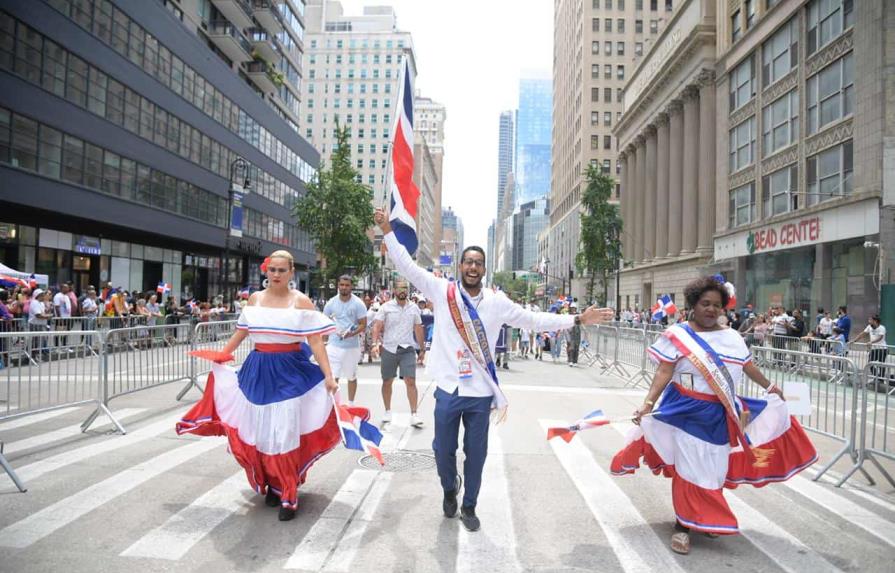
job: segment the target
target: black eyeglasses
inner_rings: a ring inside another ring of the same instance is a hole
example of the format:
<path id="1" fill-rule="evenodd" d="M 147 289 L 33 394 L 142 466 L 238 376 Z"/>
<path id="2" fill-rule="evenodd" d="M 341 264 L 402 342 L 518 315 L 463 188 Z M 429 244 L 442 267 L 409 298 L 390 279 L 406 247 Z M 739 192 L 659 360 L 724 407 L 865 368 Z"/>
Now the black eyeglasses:
<path id="1" fill-rule="evenodd" d="M 485 264 L 485 260 L 471 259 L 466 258 L 462 262 L 463 265 L 480 267 L 484 268 Z"/>

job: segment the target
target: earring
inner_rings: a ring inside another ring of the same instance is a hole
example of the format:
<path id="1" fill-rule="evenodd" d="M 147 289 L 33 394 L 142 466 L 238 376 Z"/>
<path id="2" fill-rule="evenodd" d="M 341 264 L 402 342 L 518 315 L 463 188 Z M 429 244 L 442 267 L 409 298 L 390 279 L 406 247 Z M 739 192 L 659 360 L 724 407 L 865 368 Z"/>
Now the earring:
<path id="1" fill-rule="evenodd" d="M 266 278 L 262 281 L 262 285 L 264 289 L 270 288 L 269 287 L 269 280 L 270 279 Z"/>
<path id="2" fill-rule="evenodd" d="M 288 282 L 288 286 L 290 290 L 295 290 L 296 288 L 296 283 L 293 279 Z"/>

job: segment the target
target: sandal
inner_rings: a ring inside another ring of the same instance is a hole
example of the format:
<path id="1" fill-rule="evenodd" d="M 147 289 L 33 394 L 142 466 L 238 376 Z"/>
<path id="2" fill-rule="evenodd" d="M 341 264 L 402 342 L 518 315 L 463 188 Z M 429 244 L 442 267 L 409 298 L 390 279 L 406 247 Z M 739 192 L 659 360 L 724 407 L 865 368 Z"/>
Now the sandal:
<path id="1" fill-rule="evenodd" d="M 712 539 L 718 538 L 720 536 L 718 533 L 708 532 L 704 532 L 704 535 L 709 538 Z"/>
<path id="2" fill-rule="evenodd" d="M 688 533 L 684 532 L 675 532 L 671 538 L 671 549 L 676 553 L 684 555 L 689 554 L 690 548 L 690 538 Z"/>

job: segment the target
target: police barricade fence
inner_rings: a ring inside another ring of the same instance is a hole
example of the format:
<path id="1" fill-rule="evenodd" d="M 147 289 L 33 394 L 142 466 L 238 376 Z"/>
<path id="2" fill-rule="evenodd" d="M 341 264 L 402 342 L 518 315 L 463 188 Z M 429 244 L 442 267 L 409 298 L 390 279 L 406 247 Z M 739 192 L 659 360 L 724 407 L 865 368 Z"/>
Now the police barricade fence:
<path id="1" fill-rule="evenodd" d="M 748 334 L 744 337 L 751 346 L 761 346 L 779 349 L 806 352 L 817 354 L 849 357 L 860 372 L 870 361 L 881 362 L 891 362 L 895 365 L 895 346 L 871 345 L 866 342 L 850 342 L 844 345 L 834 339 L 819 337 L 813 334 L 802 337 L 783 336 L 769 333 L 760 341 Z"/>
<path id="2" fill-rule="evenodd" d="M 581 328 L 580 359 L 588 368 L 598 363 L 604 372 L 614 366 L 614 349 L 617 336 L 617 327 L 600 325 L 598 326 L 585 326 Z"/>
<path id="3" fill-rule="evenodd" d="M 892 394 L 895 389 L 895 362 L 871 361 L 864 366 L 860 408 L 861 415 L 860 434 L 858 448 L 860 462 L 869 459 L 889 482 L 895 488 L 895 480 L 877 458 L 881 457 L 895 462 L 895 408 Z M 842 477 L 842 484 L 854 473 L 855 469 Z"/>

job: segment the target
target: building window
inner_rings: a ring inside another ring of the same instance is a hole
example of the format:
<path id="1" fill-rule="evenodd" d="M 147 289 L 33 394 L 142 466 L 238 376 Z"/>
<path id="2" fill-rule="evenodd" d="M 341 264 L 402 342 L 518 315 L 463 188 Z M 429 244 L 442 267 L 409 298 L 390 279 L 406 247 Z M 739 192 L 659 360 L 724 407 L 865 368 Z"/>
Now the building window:
<path id="1" fill-rule="evenodd" d="M 616 102 L 618 103 L 622 103 L 623 95 L 624 92 L 622 88 L 617 88 L 616 91 Z"/>
<path id="2" fill-rule="evenodd" d="M 612 100 L 612 88 L 604 88 L 604 102 L 611 102 Z"/>
<path id="3" fill-rule="evenodd" d="M 605 113 L 604 111 L 603 124 L 605 126 L 611 126 L 612 120 L 612 113 L 608 111 L 606 111 Z"/>
<path id="4" fill-rule="evenodd" d="M 592 54 L 596 54 L 595 55 L 600 53 L 600 42 L 598 41 L 593 41 L 592 44 Z"/>
<path id="5" fill-rule="evenodd" d="M 617 79 L 622 80 L 624 80 L 625 76 L 625 66 L 623 65 L 618 65 L 617 68 Z"/>
<path id="6" fill-rule="evenodd" d="M 599 112 L 597 111 L 592 111 L 591 114 L 591 125 L 595 126 L 599 124 Z"/>
<path id="7" fill-rule="evenodd" d="M 658 0 L 650 0 L 650 10 L 653 11 L 657 11 L 658 9 Z"/>
<path id="8" fill-rule="evenodd" d="M 617 2 L 617 6 L 618 10 L 622 10 L 622 12 L 625 8 L 625 0 L 618 0 Z"/>
<path id="9" fill-rule="evenodd" d="M 642 34 L 643 32 L 643 20 L 641 19 L 636 19 L 635 22 L 635 33 Z"/>
<path id="10" fill-rule="evenodd" d="M 625 20 L 620 18 L 616 20 L 616 28 L 618 33 L 624 33 L 625 31 Z"/>
<path id="11" fill-rule="evenodd" d="M 611 41 L 607 41 L 605 42 L 604 43 L 604 51 L 605 55 L 612 55 L 612 43 Z"/>
<path id="12" fill-rule="evenodd" d="M 600 1 L 598 0 L 592 0 L 592 8 L 595 9 L 599 9 L 600 7 Z"/>
<path id="13" fill-rule="evenodd" d="M 590 145 L 592 150 L 600 149 L 599 148 L 599 136 L 597 135 L 592 135 L 590 138 Z"/>
<path id="14" fill-rule="evenodd" d="M 673 0 L 665 0 L 665 12 L 669 12 L 673 11 Z"/>
<path id="15" fill-rule="evenodd" d="M 600 19 L 598 18 L 592 18 L 592 31 L 597 32 L 601 31 L 600 30 Z"/>
<path id="16" fill-rule="evenodd" d="M 849 53 L 808 79 L 806 83 L 807 95 L 808 133 L 813 134 L 828 124 L 851 114 L 854 108 L 854 66 L 853 53 Z"/>
<path id="17" fill-rule="evenodd" d="M 608 159 L 606 159 L 602 161 L 601 172 L 606 175 L 610 174 L 611 166 L 611 161 Z"/>
<path id="18" fill-rule="evenodd" d="M 642 11 L 643 9 L 643 0 L 635 0 L 635 9 L 639 11 Z"/>
<path id="19" fill-rule="evenodd" d="M 729 228 L 734 228 L 751 223 L 755 217 L 755 187 L 753 182 L 730 191 L 729 204 Z"/>
<path id="20" fill-rule="evenodd" d="M 612 9 L 612 0 L 605 0 L 604 5 L 605 9 L 610 10 Z"/>
<path id="21" fill-rule="evenodd" d="M 853 0 L 815 0 L 808 6 L 807 17 L 807 34 L 806 47 L 807 55 L 811 55 L 840 35 L 845 30 L 854 24 L 854 17 Z"/>
<path id="22" fill-rule="evenodd" d="M 796 18 L 793 18 L 783 26 L 769 39 L 763 44 L 762 51 L 762 86 L 766 87 L 780 79 L 798 64 L 798 23 Z"/>
<path id="23" fill-rule="evenodd" d="M 793 90 L 762 109 L 763 144 L 763 153 L 765 157 L 793 143 L 798 139 L 799 131 L 799 99 L 797 90 Z"/>
<path id="24" fill-rule="evenodd" d="M 604 67 L 604 78 L 607 79 L 611 79 L 612 75 L 612 66 L 609 64 L 605 64 Z"/>
<path id="25" fill-rule="evenodd" d="M 650 20 L 650 33 L 655 35 L 658 31 L 658 20 L 654 19 Z"/>
<path id="26" fill-rule="evenodd" d="M 842 144 L 807 158 L 806 166 L 807 192 L 807 202 L 808 206 L 830 199 L 850 194 L 852 187 L 853 155 L 853 141 L 848 141 Z"/>
<path id="27" fill-rule="evenodd" d="M 732 112 L 748 102 L 754 95 L 753 82 L 754 84 L 754 69 L 752 56 L 751 55 L 740 64 L 730 73 L 729 82 L 730 87 L 729 100 L 729 111 Z"/>
<path id="28" fill-rule="evenodd" d="M 606 18 L 604 23 L 605 27 L 605 32 L 612 32 L 612 19 L 610 18 Z"/>
<path id="29" fill-rule="evenodd" d="M 755 134 L 755 117 L 753 116 L 729 131 L 729 172 L 733 173 L 752 164 L 754 160 Z"/>
<path id="30" fill-rule="evenodd" d="M 616 47 L 616 51 L 617 55 L 622 56 L 625 54 L 625 43 L 623 42 L 617 42 Z"/>
<path id="31" fill-rule="evenodd" d="M 635 42 L 635 56 L 642 56 L 643 54 L 643 43 L 641 42 Z"/>
<path id="32" fill-rule="evenodd" d="M 610 150 L 612 147 L 611 143 L 613 138 L 609 135 L 604 135 L 603 138 L 603 149 L 606 150 Z"/>
<path id="33" fill-rule="evenodd" d="M 762 181 L 762 200 L 764 217 L 767 218 L 797 209 L 798 169 L 794 164 L 764 177 Z"/>
<path id="34" fill-rule="evenodd" d="M 591 87 L 591 101 L 594 102 L 599 102 L 599 88 L 595 87 Z"/>
<path id="35" fill-rule="evenodd" d="M 741 14 L 739 10 L 736 10 L 731 16 L 731 34 L 732 42 L 739 40 L 742 35 L 741 18 L 740 19 Z"/>

